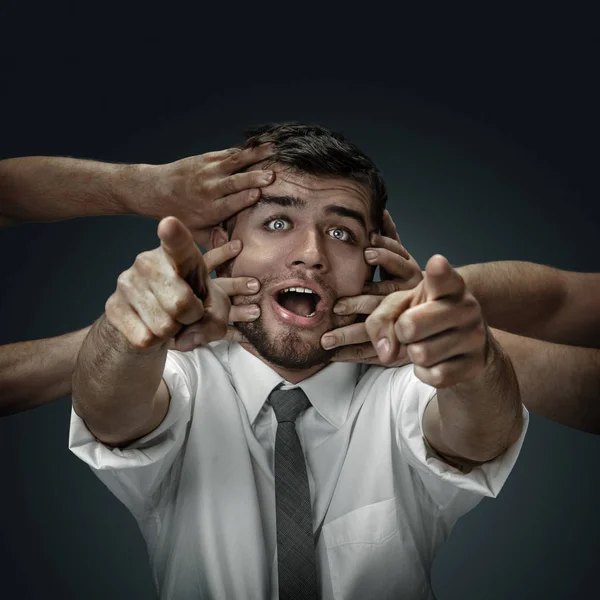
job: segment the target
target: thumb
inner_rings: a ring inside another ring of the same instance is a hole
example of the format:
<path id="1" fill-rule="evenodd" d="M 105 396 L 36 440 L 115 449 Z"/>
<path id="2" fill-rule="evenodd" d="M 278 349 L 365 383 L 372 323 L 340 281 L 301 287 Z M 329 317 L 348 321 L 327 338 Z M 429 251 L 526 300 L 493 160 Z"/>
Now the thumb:
<path id="1" fill-rule="evenodd" d="M 444 297 L 458 295 L 464 290 L 464 282 L 462 278 L 454 268 L 449 263 L 445 257 L 441 255 L 433 255 L 427 263 L 424 276 L 425 296 L 426 301 L 432 301 L 440 299 Z"/>

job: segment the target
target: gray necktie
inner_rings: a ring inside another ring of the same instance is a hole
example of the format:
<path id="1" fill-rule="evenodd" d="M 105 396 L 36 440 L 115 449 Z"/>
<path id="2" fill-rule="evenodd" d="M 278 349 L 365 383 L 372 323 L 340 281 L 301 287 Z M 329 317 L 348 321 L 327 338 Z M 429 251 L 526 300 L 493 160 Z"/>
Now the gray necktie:
<path id="1" fill-rule="evenodd" d="M 315 552 L 311 503 L 308 478 L 303 452 L 295 426 L 296 418 L 311 404 L 300 387 L 285 391 L 276 389 L 269 396 L 278 422 L 275 446 L 275 472 L 276 518 L 278 565 L 279 591 L 279 600 L 305 600 L 318 598 L 317 587 Z"/>

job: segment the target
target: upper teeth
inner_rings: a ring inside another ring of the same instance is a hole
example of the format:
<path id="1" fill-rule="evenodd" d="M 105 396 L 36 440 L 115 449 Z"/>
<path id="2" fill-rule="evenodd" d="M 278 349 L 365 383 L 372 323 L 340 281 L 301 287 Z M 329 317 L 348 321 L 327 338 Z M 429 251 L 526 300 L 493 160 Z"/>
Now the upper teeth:
<path id="1" fill-rule="evenodd" d="M 311 289 L 303 287 L 290 287 L 282 290 L 281 289 L 282 293 L 290 292 L 307 293 L 313 294 L 314 293 Z"/>

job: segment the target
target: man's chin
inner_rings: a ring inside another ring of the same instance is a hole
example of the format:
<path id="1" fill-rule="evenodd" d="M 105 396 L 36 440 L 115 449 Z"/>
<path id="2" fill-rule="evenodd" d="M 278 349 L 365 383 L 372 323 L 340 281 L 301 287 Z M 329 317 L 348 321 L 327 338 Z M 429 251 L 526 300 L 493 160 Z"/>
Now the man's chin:
<path id="1" fill-rule="evenodd" d="M 328 363 L 335 353 L 335 349 L 329 350 L 322 348 L 320 341 L 322 334 L 320 330 L 288 326 L 276 327 L 274 331 L 268 331 L 260 318 L 256 321 L 248 323 L 237 323 L 237 327 L 262 358 L 276 366 L 291 370 L 303 370 Z"/>

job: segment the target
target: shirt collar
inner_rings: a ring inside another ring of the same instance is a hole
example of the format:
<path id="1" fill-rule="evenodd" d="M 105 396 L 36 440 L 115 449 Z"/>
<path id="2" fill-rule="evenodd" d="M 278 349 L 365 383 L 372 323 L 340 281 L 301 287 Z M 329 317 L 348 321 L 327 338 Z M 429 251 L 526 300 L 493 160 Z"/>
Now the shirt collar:
<path id="1" fill-rule="evenodd" d="M 306 394 L 312 405 L 324 419 L 336 428 L 340 428 L 346 420 L 359 375 L 360 364 L 341 363 L 332 363 L 311 377 L 297 384 Z M 278 385 L 288 383 L 265 363 L 237 343 L 231 343 L 229 355 L 230 372 L 236 391 L 245 407 L 250 423 L 253 424 L 272 390 Z"/>

